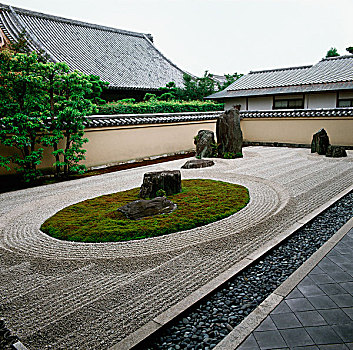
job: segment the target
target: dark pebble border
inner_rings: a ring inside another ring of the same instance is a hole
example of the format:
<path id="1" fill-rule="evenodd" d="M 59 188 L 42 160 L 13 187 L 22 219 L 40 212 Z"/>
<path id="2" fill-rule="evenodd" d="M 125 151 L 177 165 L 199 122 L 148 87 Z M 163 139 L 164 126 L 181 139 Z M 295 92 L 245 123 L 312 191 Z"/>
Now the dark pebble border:
<path id="1" fill-rule="evenodd" d="M 297 231 L 291 236 L 256 262 L 245 269 L 212 294 L 204 299 L 194 307 L 188 310 L 157 333 L 148 338 L 146 342 L 140 343 L 136 349 L 153 350 L 171 350 L 186 349 L 195 350 L 199 349 L 206 350 L 212 349 L 225 337 L 248 315 L 329 239 L 353 216 L 353 191 L 345 196 Z"/>
<path id="2" fill-rule="evenodd" d="M 0 319 L 0 349 L 3 350 L 11 349 L 15 349 L 15 347 L 13 345 L 18 342 L 18 337 L 11 334 L 11 331 L 6 327 L 5 322 L 4 320 Z"/>

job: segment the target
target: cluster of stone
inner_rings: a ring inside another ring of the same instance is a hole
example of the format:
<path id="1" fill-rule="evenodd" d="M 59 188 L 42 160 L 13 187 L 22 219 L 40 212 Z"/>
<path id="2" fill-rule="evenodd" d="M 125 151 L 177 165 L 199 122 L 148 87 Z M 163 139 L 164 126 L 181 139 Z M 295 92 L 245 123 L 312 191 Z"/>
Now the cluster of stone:
<path id="1" fill-rule="evenodd" d="M 331 145 L 330 144 L 329 138 L 326 131 L 322 129 L 313 135 L 311 146 L 311 153 L 317 153 L 320 155 L 326 155 L 326 157 L 332 157 L 336 158 L 341 157 L 346 157 L 347 155 L 346 151 L 345 151 L 344 147 Z"/>
<path id="2" fill-rule="evenodd" d="M 167 195 L 170 195 L 180 193 L 182 189 L 181 182 L 181 174 L 179 170 L 173 170 L 171 171 L 149 172 L 144 174 L 143 184 L 141 185 L 139 195 L 141 199 L 129 203 L 117 209 L 118 211 L 123 213 L 128 219 L 137 220 L 141 219 L 145 217 L 163 214 L 170 213 L 176 209 L 177 205 L 165 197 L 158 194 L 162 191 Z"/>
<path id="3" fill-rule="evenodd" d="M 226 111 L 217 118 L 216 127 L 217 145 L 215 141 L 214 133 L 209 130 L 200 130 L 194 140 L 196 147 L 196 158 L 203 158 L 217 157 L 226 158 L 233 158 L 240 157 L 242 154 L 243 137 L 240 125 L 240 114 L 238 108 L 233 108 Z"/>

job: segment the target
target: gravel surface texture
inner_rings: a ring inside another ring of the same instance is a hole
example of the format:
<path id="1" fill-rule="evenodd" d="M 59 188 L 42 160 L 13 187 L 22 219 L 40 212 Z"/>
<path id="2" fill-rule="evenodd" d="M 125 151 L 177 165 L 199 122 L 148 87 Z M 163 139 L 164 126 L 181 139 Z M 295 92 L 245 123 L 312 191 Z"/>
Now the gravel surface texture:
<path id="1" fill-rule="evenodd" d="M 288 239 L 263 257 L 260 261 L 246 269 L 230 281 L 222 288 L 206 298 L 194 308 L 181 316 L 152 339 L 143 347 L 148 350 L 165 349 L 187 349 L 194 350 L 201 349 L 206 350 L 214 348 L 222 339 L 265 299 L 306 260 L 317 250 L 342 226 L 353 216 L 353 192 L 350 193 L 296 232 Z"/>
<path id="2" fill-rule="evenodd" d="M 0 315 L 5 319 L 7 327 L 30 349 L 107 349 L 253 252 L 269 240 L 276 237 L 306 215 L 353 184 L 353 152 L 348 151 L 348 158 L 331 159 L 313 154 L 307 149 L 297 149 L 261 147 L 245 147 L 243 159 L 227 160 L 216 159 L 214 167 L 199 169 L 181 170 L 183 178 L 207 178 L 241 184 L 249 188 L 250 202 L 246 208 L 227 218 L 205 226 L 156 238 L 127 242 L 93 244 L 59 241 L 46 235 L 38 229 L 45 220 L 59 210 L 71 204 L 97 196 L 141 186 L 144 172 L 179 169 L 185 163 L 185 159 L 24 190 L 0 194 Z"/>

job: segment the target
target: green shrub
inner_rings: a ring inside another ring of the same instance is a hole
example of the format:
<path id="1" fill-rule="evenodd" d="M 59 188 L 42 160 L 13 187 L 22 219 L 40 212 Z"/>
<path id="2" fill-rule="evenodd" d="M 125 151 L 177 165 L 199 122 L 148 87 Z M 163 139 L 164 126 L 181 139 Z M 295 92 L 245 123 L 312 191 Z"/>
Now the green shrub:
<path id="1" fill-rule="evenodd" d="M 156 196 L 159 197 L 166 197 L 166 191 L 162 189 L 160 189 L 156 192 Z"/>
<path id="2" fill-rule="evenodd" d="M 169 93 L 163 93 L 158 99 L 162 101 L 170 101 L 174 99 L 176 97 L 173 94 L 168 92 Z"/>
<path id="3" fill-rule="evenodd" d="M 235 153 L 235 154 L 232 152 L 225 152 L 223 158 L 226 159 L 230 159 L 241 158 L 243 157 L 242 153 Z"/>
<path id="4" fill-rule="evenodd" d="M 216 103 L 212 101 L 163 101 L 152 99 L 150 100 L 137 103 L 127 102 L 122 102 L 123 100 L 115 102 L 108 103 L 99 107 L 99 114 L 143 114 L 166 113 L 194 112 L 222 111 L 224 107 L 224 103 Z"/>
<path id="5" fill-rule="evenodd" d="M 157 98 L 156 94 L 148 93 L 146 93 L 143 99 L 143 101 L 148 101 L 153 100 Z"/>

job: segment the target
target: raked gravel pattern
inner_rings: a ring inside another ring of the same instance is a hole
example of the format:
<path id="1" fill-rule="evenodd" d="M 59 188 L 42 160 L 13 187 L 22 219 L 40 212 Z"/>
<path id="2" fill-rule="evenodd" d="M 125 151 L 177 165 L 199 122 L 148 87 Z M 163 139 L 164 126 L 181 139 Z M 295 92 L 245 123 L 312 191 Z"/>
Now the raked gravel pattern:
<path id="1" fill-rule="evenodd" d="M 353 152 L 348 151 L 348 158 L 332 159 L 310 154 L 311 150 L 261 147 L 246 147 L 244 151 L 244 158 L 233 160 L 216 160 L 215 166 L 202 169 L 181 170 L 183 178 L 207 178 L 238 183 L 249 188 L 251 200 L 246 208 L 226 219 L 195 229 L 150 239 L 117 243 L 86 244 L 60 241 L 49 237 L 39 230 L 41 223 L 60 209 L 85 199 L 140 186 L 145 172 L 180 168 L 186 160 L 180 160 L 62 183 L 2 194 L 0 196 L 0 316 L 5 318 L 7 326 L 30 349 L 106 349 L 117 342 L 251 253 L 268 240 L 275 237 L 310 212 L 353 184 Z"/>

